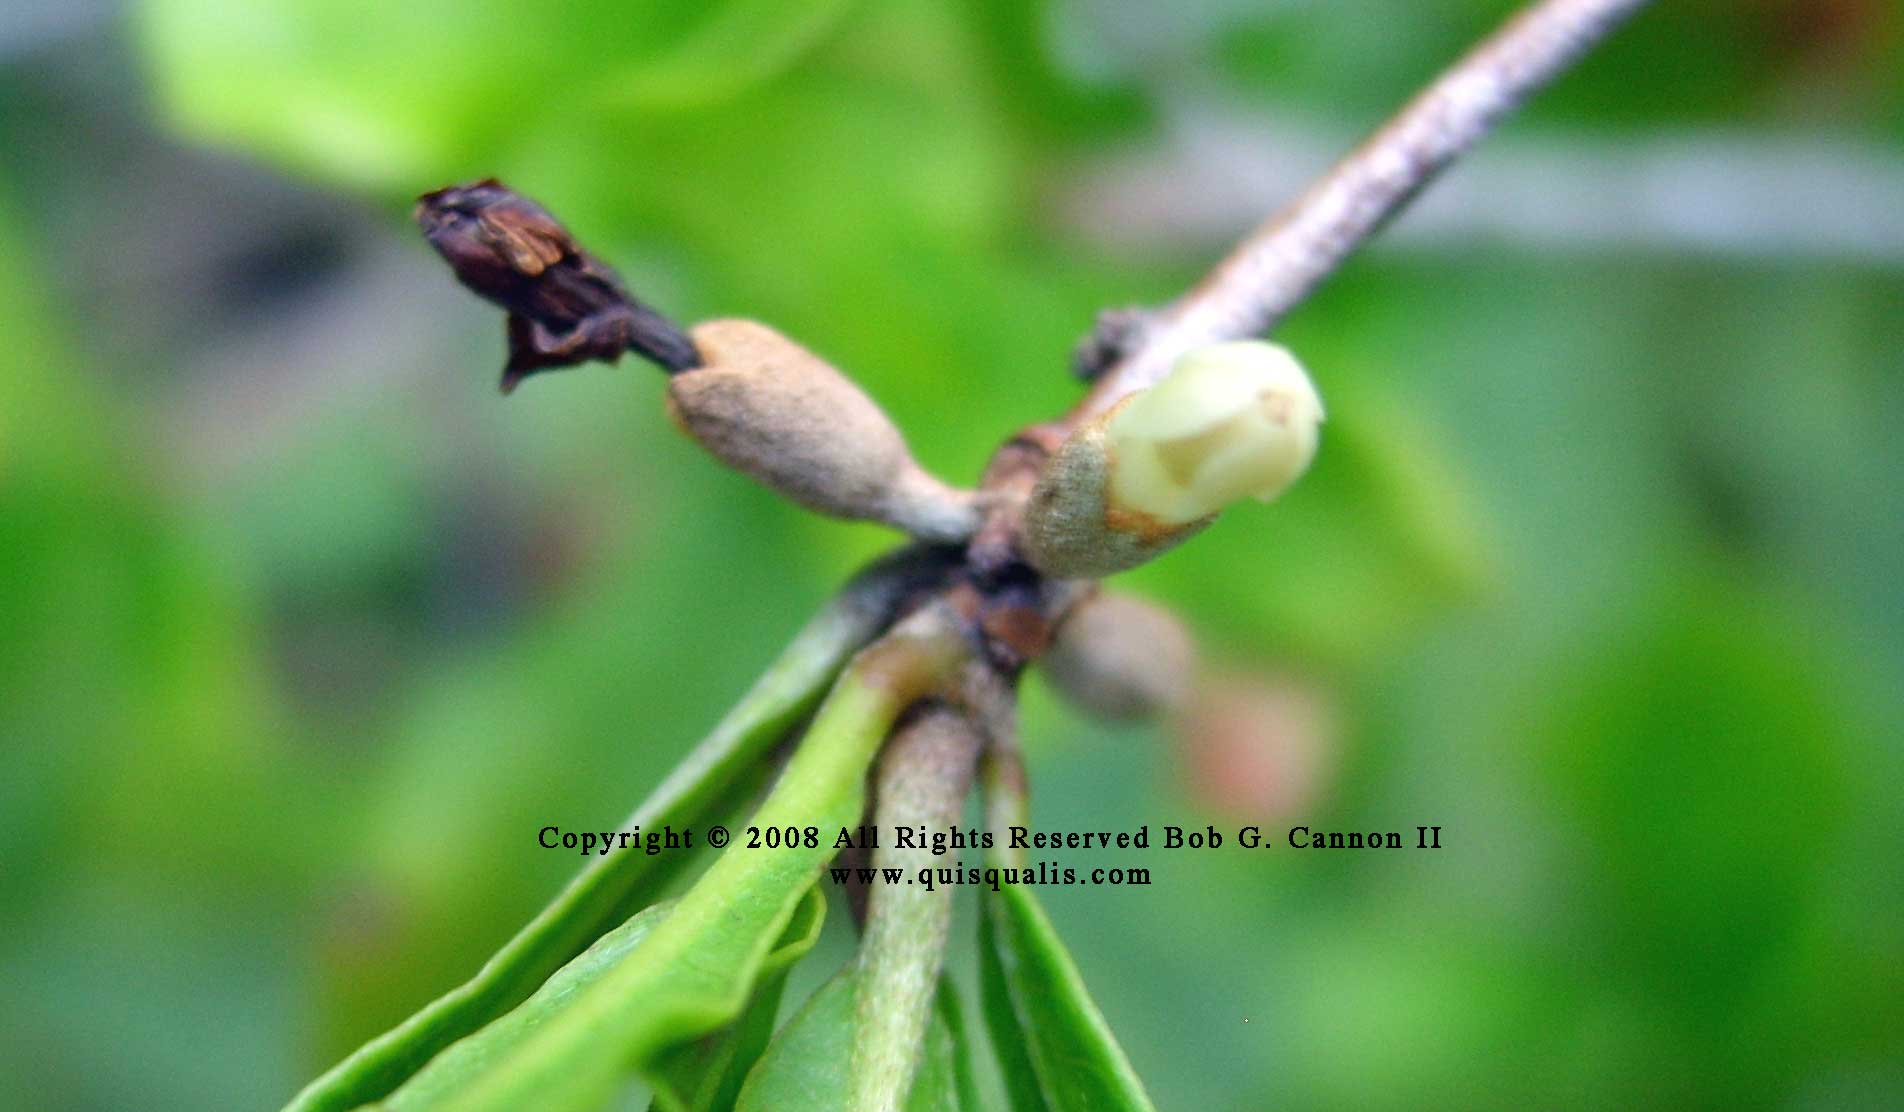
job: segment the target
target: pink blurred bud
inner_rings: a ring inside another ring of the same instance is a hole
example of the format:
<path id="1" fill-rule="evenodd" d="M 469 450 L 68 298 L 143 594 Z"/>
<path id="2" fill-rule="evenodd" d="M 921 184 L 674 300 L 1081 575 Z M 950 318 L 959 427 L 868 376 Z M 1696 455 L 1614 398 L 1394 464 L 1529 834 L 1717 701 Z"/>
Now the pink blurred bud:
<path id="1" fill-rule="evenodd" d="M 1288 674 L 1272 678 L 1230 677 L 1207 679 L 1174 725 L 1189 791 L 1201 802 L 1234 817 L 1256 821 L 1283 821 L 1308 814 L 1332 782 L 1339 751 L 1339 722 L 1333 698 L 1318 685 Z"/>

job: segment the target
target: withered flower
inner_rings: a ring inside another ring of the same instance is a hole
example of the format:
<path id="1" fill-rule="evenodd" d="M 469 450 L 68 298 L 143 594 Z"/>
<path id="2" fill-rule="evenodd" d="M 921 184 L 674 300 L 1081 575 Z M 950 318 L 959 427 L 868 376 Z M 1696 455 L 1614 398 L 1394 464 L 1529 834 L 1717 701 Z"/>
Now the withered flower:
<path id="1" fill-rule="evenodd" d="M 694 343 L 670 320 L 632 298 L 614 270 L 584 250 L 547 210 L 492 178 L 424 194 L 413 213 L 424 234 L 464 286 L 507 311 L 509 358 L 502 377 L 502 392 L 509 393 L 524 377 L 544 369 L 570 367 L 590 360 L 615 363 L 624 351 L 632 350 L 673 373 L 701 364 Z"/>

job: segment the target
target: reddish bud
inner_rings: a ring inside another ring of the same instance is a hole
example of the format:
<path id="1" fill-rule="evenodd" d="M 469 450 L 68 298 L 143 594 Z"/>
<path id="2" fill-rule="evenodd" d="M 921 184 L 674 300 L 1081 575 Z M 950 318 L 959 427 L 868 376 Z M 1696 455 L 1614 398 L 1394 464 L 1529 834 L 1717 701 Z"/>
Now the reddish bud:
<path id="1" fill-rule="evenodd" d="M 1271 680 L 1237 678 L 1206 682 L 1175 726 L 1191 791 L 1200 801 L 1237 818 L 1277 821 L 1303 816 L 1312 808 L 1331 780 L 1340 740 L 1334 702 L 1321 689 L 1287 676 Z"/>

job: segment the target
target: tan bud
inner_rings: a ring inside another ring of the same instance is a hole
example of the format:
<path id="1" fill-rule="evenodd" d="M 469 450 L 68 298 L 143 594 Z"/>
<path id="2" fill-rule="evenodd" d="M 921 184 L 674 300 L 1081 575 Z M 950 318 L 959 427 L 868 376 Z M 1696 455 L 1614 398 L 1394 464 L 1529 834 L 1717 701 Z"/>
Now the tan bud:
<path id="1" fill-rule="evenodd" d="M 1192 684 L 1196 660 L 1194 642 L 1181 621 L 1163 608 L 1129 595 L 1100 592 L 1074 607 L 1057 628 L 1051 645 L 1039 664 L 1052 684 L 1066 699 L 1093 716 L 1118 722 L 1153 717 L 1183 705 Z"/>
<path id="2" fill-rule="evenodd" d="M 725 319 L 702 323 L 690 331 L 704 364 L 669 379 L 668 408 L 674 422 L 721 460 L 806 507 L 838 518 L 880 520 L 928 540 L 955 541 L 969 537 L 979 521 L 973 494 L 948 487 L 922 470 L 912 457 L 899 430 L 876 403 L 832 365 L 767 326 L 749 320 Z"/>

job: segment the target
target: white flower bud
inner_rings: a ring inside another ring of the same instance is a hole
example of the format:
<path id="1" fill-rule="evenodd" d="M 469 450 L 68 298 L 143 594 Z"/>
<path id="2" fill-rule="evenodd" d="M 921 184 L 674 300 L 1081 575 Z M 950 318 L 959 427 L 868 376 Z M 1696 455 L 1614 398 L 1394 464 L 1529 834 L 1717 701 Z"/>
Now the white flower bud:
<path id="1" fill-rule="evenodd" d="M 1028 505 L 1025 528 L 1026 555 L 1039 570 L 1058 577 L 1102 577 L 1146 562 L 1205 527 L 1223 507 L 1243 496 L 1272 500 L 1305 471 L 1316 450 L 1323 405 L 1305 372 L 1284 348 L 1258 340 L 1214 345 L 1186 355 L 1162 383 L 1127 398 L 1100 417 L 1073 432 L 1047 467 Z"/>
<path id="2" fill-rule="evenodd" d="M 1244 496 L 1270 502 L 1306 470 L 1316 451 L 1318 428 L 1324 416 L 1321 401 L 1307 374 L 1285 348 L 1257 340 L 1212 345 L 1185 356 L 1161 384 L 1136 396 L 1116 413 L 1108 425 L 1108 446 L 1114 457 L 1110 493 L 1114 507 L 1147 515 L 1165 524 L 1179 525 L 1205 518 Z"/>
<path id="3" fill-rule="evenodd" d="M 1120 721 L 1154 717 L 1183 705 L 1192 684 L 1196 654 L 1191 636 L 1179 619 L 1159 606 L 1131 596 L 1102 591 L 1075 606 L 1059 626 L 1039 666 L 1059 693 L 1085 712 L 1102 719 Z"/>
<path id="4" fill-rule="evenodd" d="M 749 320 L 729 319 L 701 323 L 690 332 L 704 364 L 669 378 L 668 410 L 675 423 L 721 460 L 806 507 L 840 518 L 880 520 L 929 540 L 954 541 L 969 537 L 979 521 L 973 494 L 948 487 L 918 467 L 893 421 L 858 386 L 822 359 L 767 326 Z"/>

